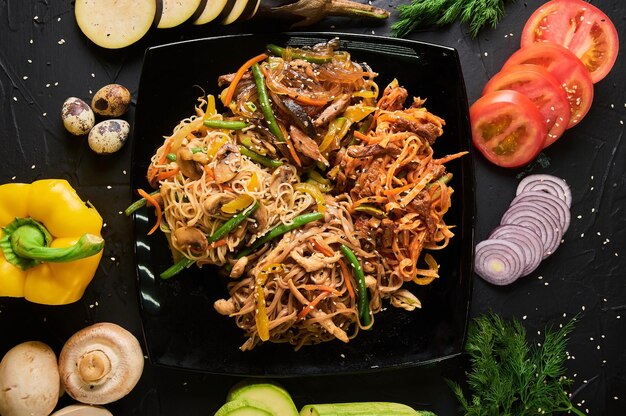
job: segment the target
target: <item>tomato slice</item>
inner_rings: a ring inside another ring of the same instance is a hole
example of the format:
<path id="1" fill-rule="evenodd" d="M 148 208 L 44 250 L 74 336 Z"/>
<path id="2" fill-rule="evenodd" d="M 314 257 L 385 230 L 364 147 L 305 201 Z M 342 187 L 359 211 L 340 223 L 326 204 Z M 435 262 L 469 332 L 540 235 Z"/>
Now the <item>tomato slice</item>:
<path id="1" fill-rule="evenodd" d="M 589 73 L 579 59 L 572 52 L 561 46 L 553 43 L 543 42 L 530 44 L 514 53 L 504 64 L 503 71 L 514 65 L 529 64 L 542 66 L 556 78 L 564 89 L 568 97 L 570 108 L 570 117 L 567 128 L 570 128 L 579 123 L 589 110 L 593 99 L 593 83 Z"/>
<path id="2" fill-rule="evenodd" d="M 561 137 L 568 124 L 570 115 L 569 104 L 565 91 L 554 76 L 542 67 L 535 65 L 513 65 L 495 75 L 486 85 L 483 91 L 483 95 L 493 91 L 504 90 L 514 90 L 523 94 L 533 102 L 543 116 L 548 131 L 544 147 L 548 146 Z"/>
<path id="3" fill-rule="evenodd" d="M 532 101 L 521 93 L 510 90 L 490 92 L 479 99 L 470 107 L 470 114 L 473 143 L 487 159 L 499 166 L 510 168 L 521 167 L 534 159 L 543 147 L 547 132 L 543 116 Z"/>
<path id="4" fill-rule="evenodd" d="M 588 70 L 594 83 L 598 82 L 606 76 L 612 68 L 618 55 L 619 45 L 618 33 L 614 25 L 607 15 L 596 7 L 582 0 L 553 0 L 546 3 L 534 12 L 528 20 L 522 32 L 521 43 L 522 48 L 534 42 L 551 42 L 559 44 L 569 49 L 581 60 Z"/>

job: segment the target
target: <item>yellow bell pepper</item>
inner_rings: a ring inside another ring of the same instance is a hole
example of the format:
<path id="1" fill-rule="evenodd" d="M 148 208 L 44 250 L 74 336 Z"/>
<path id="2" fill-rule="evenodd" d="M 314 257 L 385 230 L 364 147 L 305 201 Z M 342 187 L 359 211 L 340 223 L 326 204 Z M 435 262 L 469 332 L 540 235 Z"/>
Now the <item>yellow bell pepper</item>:
<path id="1" fill-rule="evenodd" d="M 66 180 L 49 179 L 36 181 L 31 184 L 15 183 L 0 185 L 0 296 L 23 297 L 32 302 L 51 305 L 61 305 L 71 303 L 80 299 L 95 273 L 102 255 L 104 241 L 101 236 L 102 219 L 95 208 L 86 205 Z"/>

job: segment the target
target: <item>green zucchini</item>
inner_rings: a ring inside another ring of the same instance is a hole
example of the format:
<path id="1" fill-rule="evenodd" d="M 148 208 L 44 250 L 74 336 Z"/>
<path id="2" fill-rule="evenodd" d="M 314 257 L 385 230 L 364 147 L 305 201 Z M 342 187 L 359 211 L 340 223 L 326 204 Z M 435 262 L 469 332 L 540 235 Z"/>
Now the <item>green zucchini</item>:
<path id="1" fill-rule="evenodd" d="M 423 412 L 417 411 L 408 406 L 399 403 L 381 402 L 360 402 L 356 403 L 317 404 L 304 406 L 300 412 L 300 416 L 437 416 L 429 412 Z"/>
<path id="2" fill-rule="evenodd" d="M 276 416 L 267 406 L 261 403 L 250 400 L 240 399 L 242 400 L 234 400 L 226 403 L 216 412 L 214 416 Z"/>
<path id="3" fill-rule="evenodd" d="M 227 397 L 227 402 L 237 400 L 246 400 L 261 403 L 271 411 L 273 415 L 282 416 L 298 416 L 298 412 L 288 392 L 282 387 L 274 383 L 269 382 L 259 383 L 255 383 L 248 381 L 243 381 L 234 386 L 230 391 Z"/>

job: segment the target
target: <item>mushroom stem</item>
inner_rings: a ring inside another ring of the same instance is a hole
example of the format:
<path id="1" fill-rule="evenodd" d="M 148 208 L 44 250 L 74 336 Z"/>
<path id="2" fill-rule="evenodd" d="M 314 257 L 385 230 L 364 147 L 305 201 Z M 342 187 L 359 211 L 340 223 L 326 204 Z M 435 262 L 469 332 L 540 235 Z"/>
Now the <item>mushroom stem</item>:
<path id="1" fill-rule="evenodd" d="M 78 363 L 78 370 L 81 378 L 86 382 L 92 382 L 100 380 L 108 374 L 111 370 L 111 363 L 108 356 L 102 350 L 93 350 L 95 351 L 90 351 L 81 356 Z"/>

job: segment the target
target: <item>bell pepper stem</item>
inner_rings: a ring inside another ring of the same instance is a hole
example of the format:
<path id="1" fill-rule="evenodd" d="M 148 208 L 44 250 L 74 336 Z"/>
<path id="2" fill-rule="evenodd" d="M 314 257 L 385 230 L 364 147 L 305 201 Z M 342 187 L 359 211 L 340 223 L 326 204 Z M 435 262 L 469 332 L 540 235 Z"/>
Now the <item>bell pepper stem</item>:
<path id="1" fill-rule="evenodd" d="M 23 270 L 27 269 L 43 262 L 69 262 L 92 256 L 101 251 L 104 245 L 104 240 L 99 236 L 91 234 L 84 234 L 73 246 L 55 248 L 49 247 L 52 241 L 52 237 L 46 228 L 40 223 L 30 218 L 17 218 L 3 229 L 4 236 L 0 240 L 0 249 L 7 261 Z"/>
<path id="2" fill-rule="evenodd" d="M 92 234 L 85 234 L 72 246 L 60 248 L 52 248 L 47 246 L 42 232 L 37 226 L 31 225 L 21 225 L 11 236 L 11 243 L 13 250 L 17 256 L 43 262 L 68 262 L 77 260 L 92 256 L 96 254 L 102 250 L 105 241 L 100 237 Z"/>

